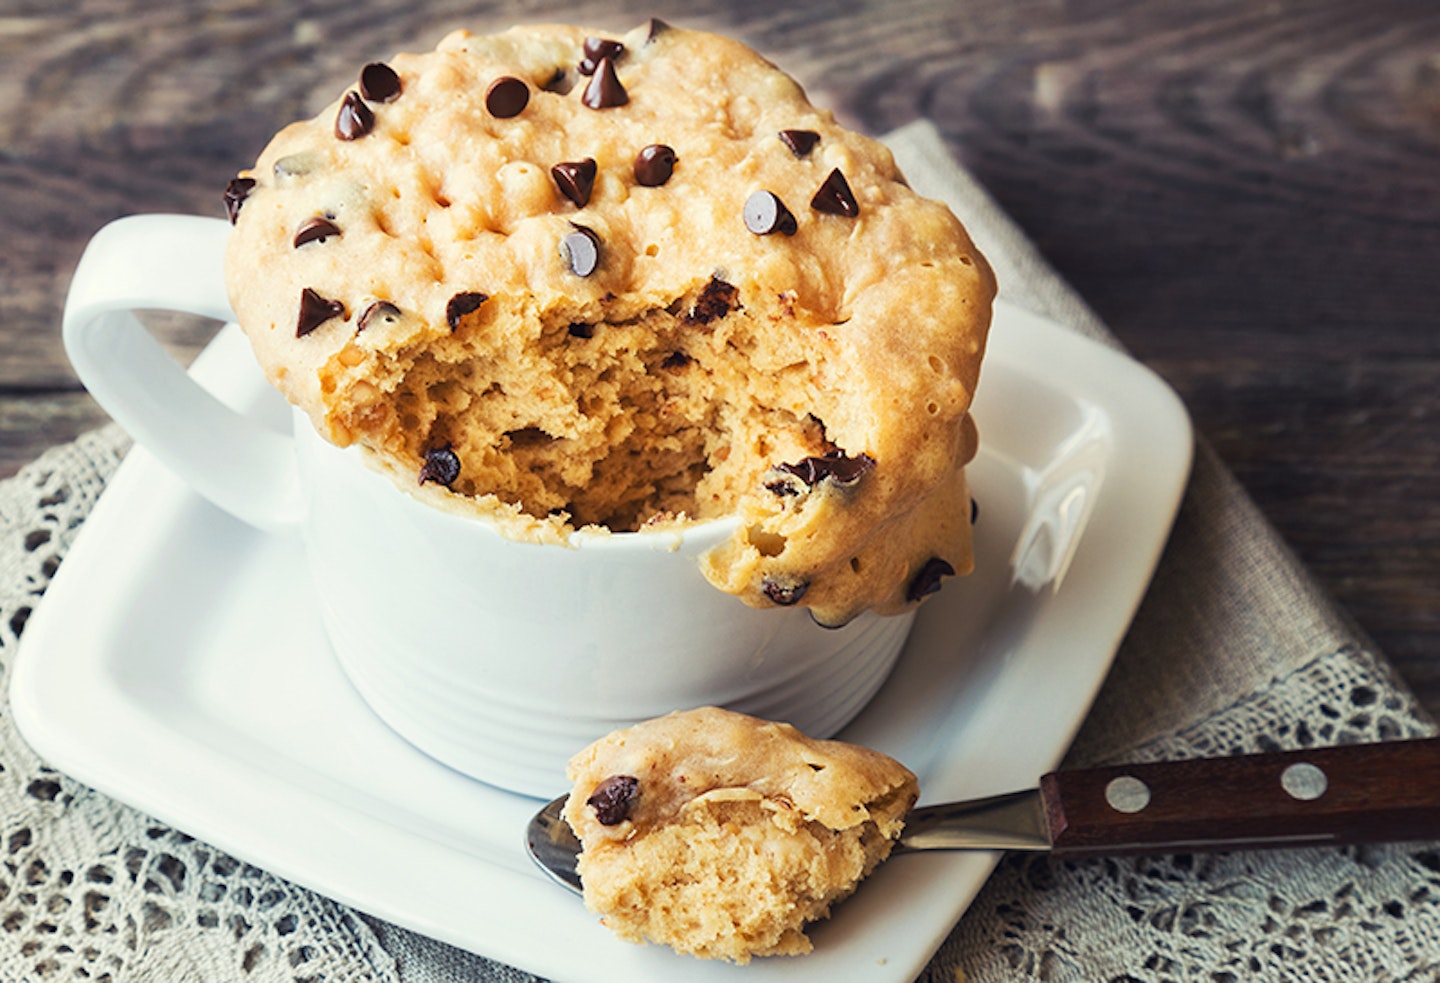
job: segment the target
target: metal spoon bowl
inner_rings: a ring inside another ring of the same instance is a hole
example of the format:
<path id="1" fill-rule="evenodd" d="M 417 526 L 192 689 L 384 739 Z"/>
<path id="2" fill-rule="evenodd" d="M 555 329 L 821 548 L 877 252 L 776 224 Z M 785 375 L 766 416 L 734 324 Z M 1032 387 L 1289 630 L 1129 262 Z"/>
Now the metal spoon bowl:
<path id="1" fill-rule="evenodd" d="M 581 844 L 561 815 L 568 796 L 562 795 L 548 803 L 531 818 L 526 831 L 527 849 L 533 860 L 556 882 L 578 893 L 583 891 L 577 865 Z"/>

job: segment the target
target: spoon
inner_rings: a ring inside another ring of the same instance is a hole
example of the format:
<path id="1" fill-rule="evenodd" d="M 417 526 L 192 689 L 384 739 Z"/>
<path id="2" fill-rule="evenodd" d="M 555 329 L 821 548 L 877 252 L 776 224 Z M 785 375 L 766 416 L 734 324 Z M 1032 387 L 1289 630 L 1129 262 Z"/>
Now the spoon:
<path id="1" fill-rule="evenodd" d="M 1440 737 L 1285 752 L 1053 772 L 1042 777 L 1038 788 L 961 802 L 928 806 L 910 811 L 893 853 L 938 849 L 1046 851 L 1066 855 L 1164 853 L 1440 839 Z M 527 825 L 528 853 L 554 880 L 576 892 L 582 891 L 576 863 L 581 846 L 561 814 L 567 795 L 545 805 Z"/>

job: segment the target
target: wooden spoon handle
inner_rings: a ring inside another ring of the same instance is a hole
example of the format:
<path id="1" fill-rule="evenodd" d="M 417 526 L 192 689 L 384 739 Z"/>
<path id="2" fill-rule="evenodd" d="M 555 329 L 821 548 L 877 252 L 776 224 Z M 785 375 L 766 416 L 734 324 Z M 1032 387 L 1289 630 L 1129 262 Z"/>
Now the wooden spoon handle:
<path id="1" fill-rule="evenodd" d="M 1173 852 L 1254 847 L 1440 839 L 1440 738 L 1321 748 L 1311 750 L 1057 772 L 1042 777 L 1041 790 L 1054 851 L 1061 853 Z"/>

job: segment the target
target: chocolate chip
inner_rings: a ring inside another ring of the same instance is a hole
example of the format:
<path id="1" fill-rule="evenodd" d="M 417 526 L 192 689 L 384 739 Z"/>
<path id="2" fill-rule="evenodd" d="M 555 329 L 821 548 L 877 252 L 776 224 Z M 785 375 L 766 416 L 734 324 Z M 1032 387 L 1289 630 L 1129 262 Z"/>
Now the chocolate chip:
<path id="1" fill-rule="evenodd" d="M 330 319 L 345 316 L 345 307 L 343 303 L 325 298 L 313 289 L 306 287 L 302 292 L 297 322 L 296 337 L 304 337 Z"/>
<path id="2" fill-rule="evenodd" d="M 683 352 L 676 351 L 668 354 L 661 364 L 662 368 L 668 370 L 677 370 L 682 369 L 689 365 L 692 361 L 691 357 Z"/>
<path id="3" fill-rule="evenodd" d="M 365 330 L 378 319 L 383 319 L 388 322 L 392 323 L 399 318 L 401 313 L 398 307 L 388 301 L 376 301 L 369 304 L 359 317 L 357 325 L 357 333 Z"/>
<path id="4" fill-rule="evenodd" d="M 678 158 L 671 147 L 661 144 L 652 144 L 642 149 L 634 160 L 633 171 L 636 182 L 644 187 L 656 187 L 664 185 L 670 178 Z"/>
<path id="5" fill-rule="evenodd" d="M 345 95 L 335 121 L 335 133 L 340 139 L 348 141 L 355 140 L 371 132 L 375 123 L 374 114 L 355 91 L 349 91 Z"/>
<path id="6" fill-rule="evenodd" d="M 685 319 L 688 324 L 707 324 L 717 319 L 725 317 L 736 305 L 738 290 L 731 284 L 713 276 L 702 290 Z"/>
<path id="7" fill-rule="evenodd" d="M 774 603 L 781 606 L 790 606 L 795 604 L 804 596 L 808 589 L 809 583 L 804 581 L 794 582 L 785 582 L 765 578 L 762 582 L 762 591 L 766 597 Z"/>
<path id="8" fill-rule="evenodd" d="M 583 47 L 583 57 L 577 68 L 582 75 L 589 76 L 593 75 L 602 59 L 616 60 L 622 55 L 625 49 L 622 42 L 592 36 L 586 38 Z"/>
<path id="9" fill-rule="evenodd" d="M 774 469 L 799 478 L 807 486 L 813 487 L 821 481 L 828 479 L 842 486 L 852 485 L 876 465 L 874 459 L 864 453 L 852 458 L 837 450 L 821 456 L 809 456 L 794 464 L 780 464 Z"/>
<path id="10" fill-rule="evenodd" d="M 941 578 L 954 575 L 955 571 L 952 565 L 939 557 L 932 557 L 922 566 L 909 585 L 906 596 L 908 601 L 915 602 L 939 590 L 941 586 Z"/>
<path id="11" fill-rule="evenodd" d="M 601 242 L 600 237 L 592 229 L 571 223 L 574 230 L 563 238 L 560 245 L 562 256 L 574 274 L 581 277 L 587 277 L 594 273 L 600 263 Z"/>
<path id="12" fill-rule="evenodd" d="M 359 92 L 367 101 L 385 103 L 395 99 L 401 94 L 401 83 L 398 75 L 387 63 L 375 62 L 365 65 L 359 76 Z"/>
<path id="13" fill-rule="evenodd" d="M 529 89 L 525 82 L 515 77 L 505 76 L 493 81 L 486 90 L 485 103 L 487 111 L 494 117 L 504 119 L 512 118 L 520 114 L 528 104 L 529 96 Z"/>
<path id="14" fill-rule="evenodd" d="M 586 800 L 586 804 L 594 810 L 598 822 L 605 826 L 614 826 L 628 819 L 633 804 L 639 795 L 639 780 L 633 776 L 623 775 L 615 775 L 607 778 L 597 785 L 591 796 Z"/>
<path id="15" fill-rule="evenodd" d="M 582 95 L 582 103 L 588 107 L 597 110 L 628 104 L 628 95 L 618 77 L 611 58 L 606 57 L 599 60 L 591 79 Z"/>
<path id="16" fill-rule="evenodd" d="M 480 292 L 462 292 L 456 294 L 448 301 L 446 309 L 446 321 L 453 333 L 457 329 L 462 319 L 475 311 L 488 299 L 488 295 Z"/>
<path id="17" fill-rule="evenodd" d="M 772 469 L 772 472 L 768 472 L 764 482 L 764 487 L 775 495 L 783 497 L 794 497 L 800 495 L 807 487 L 793 475 L 786 473 L 776 476 L 771 476 L 776 469 Z"/>
<path id="18" fill-rule="evenodd" d="M 338 237 L 342 234 L 340 229 L 332 222 L 325 218 L 317 216 L 306 220 L 299 228 L 295 234 L 293 242 L 294 247 L 298 248 L 308 243 L 325 240 L 330 237 Z"/>
<path id="19" fill-rule="evenodd" d="M 595 331 L 595 325 L 584 322 L 572 322 L 567 326 L 567 331 L 570 336 L 583 339 L 588 339 L 593 338 Z"/>
<path id="20" fill-rule="evenodd" d="M 743 213 L 746 226 L 753 234 L 764 235 L 780 232 L 788 236 L 794 235 L 798 227 L 795 217 L 775 194 L 765 190 L 758 190 L 751 194 L 745 203 Z"/>
<path id="21" fill-rule="evenodd" d="M 591 196 L 598 167 L 593 157 L 574 162 L 564 162 L 554 165 L 551 169 L 552 178 L 563 195 L 578 207 L 583 208 L 587 205 Z"/>
<path id="22" fill-rule="evenodd" d="M 786 129 L 779 132 L 779 138 L 791 151 L 798 159 L 807 156 L 820 140 L 819 132 L 808 130 Z"/>
<path id="23" fill-rule="evenodd" d="M 646 37 L 644 44 L 648 45 L 656 40 L 659 35 L 671 29 L 670 25 L 661 19 L 652 17 L 648 20 L 647 25 Z"/>
<path id="24" fill-rule="evenodd" d="M 448 443 L 438 447 L 427 449 L 424 453 L 424 462 L 419 472 L 419 484 L 434 482 L 449 488 L 460 474 L 461 462 Z"/>
<path id="25" fill-rule="evenodd" d="M 228 182 L 223 194 L 223 198 L 230 223 L 235 224 L 242 205 L 257 183 L 255 179 L 246 177 L 235 177 Z"/>
<path id="26" fill-rule="evenodd" d="M 859 206 L 844 176 L 838 168 L 832 170 L 811 200 L 811 207 L 822 212 L 853 218 L 859 214 Z"/>

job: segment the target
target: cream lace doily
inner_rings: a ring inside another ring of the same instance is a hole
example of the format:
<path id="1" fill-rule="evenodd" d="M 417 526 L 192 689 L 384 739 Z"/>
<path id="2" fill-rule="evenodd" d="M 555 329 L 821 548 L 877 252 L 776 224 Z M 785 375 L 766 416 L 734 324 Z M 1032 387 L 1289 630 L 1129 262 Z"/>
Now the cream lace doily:
<path id="1" fill-rule="evenodd" d="M 1075 860 L 1011 856 L 1001 863 L 925 978 L 952 983 L 959 968 L 969 980 L 1105 981 L 1109 983 L 1245 983 L 1249 981 L 1432 981 L 1440 979 L 1440 843 Z M 1125 762 L 1190 758 L 1427 736 L 1433 729 L 1408 693 L 1392 682 L 1388 668 L 1362 649 L 1348 648 L 1322 658 L 1201 724 L 1122 755 Z"/>
<path id="2" fill-rule="evenodd" d="M 171 829 L 48 768 L 19 738 L 5 701 L 0 724 L 0 976 L 5 980 L 153 980 L 158 983 L 293 982 L 457 983 L 472 980 L 532 980 L 527 974 L 367 918 Z M 1111 859 L 1009 858 L 1001 864 L 923 977 L 933 982 L 1035 980 L 1125 983 L 1237 983 L 1246 980 L 1440 980 L 1440 844 L 1360 848 Z M 1119 755 L 1131 762 L 1382 740 L 1431 733 L 1426 717 L 1381 661 L 1359 646 L 1347 646 L 1313 661 L 1199 724 Z M 111 426 L 49 453 L 0 486 L 0 665 L 8 669 L 25 622 L 119 460 L 126 440 Z"/>
<path id="3" fill-rule="evenodd" d="M 1013 857 L 1004 861 L 923 977 L 929 981 L 1068 981 L 1237 983 L 1250 980 L 1387 981 L 1440 979 L 1440 843 L 1378 847 L 1082 860 Z M 330 982 L 529 980 L 527 975 L 361 916 L 116 803 L 45 766 L 16 733 L 6 705 L 0 720 L 0 851 L 0 976 L 7 980 L 205 981 L 323 981 Z M 1382 661 L 1354 645 L 1320 658 L 1195 726 L 1122 754 L 1125 761 L 1152 760 L 1420 736 L 1433 728 Z M 7 670 L 25 622 L 118 461 L 125 439 L 111 427 L 54 450 L 0 487 L 0 662 Z"/>
<path id="4" fill-rule="evenodd" d="M 373 933 L 352 911 L 292 885 L 115 802 L 50 769 L 32 753 L 14 728 L 7 698 L 0 716 L 0 839 L 0 977 L 7 981 L 34 980 L 154 981 L 158 983 L 224 983 L 228 981 L 346 983 L 398 981 L 393 959 L 379 946 Z M 119 459 L 126 441 L 111 427 L 51 451 L 0 486 L 0 659 L 6 682 L 21 630 Z"/>

